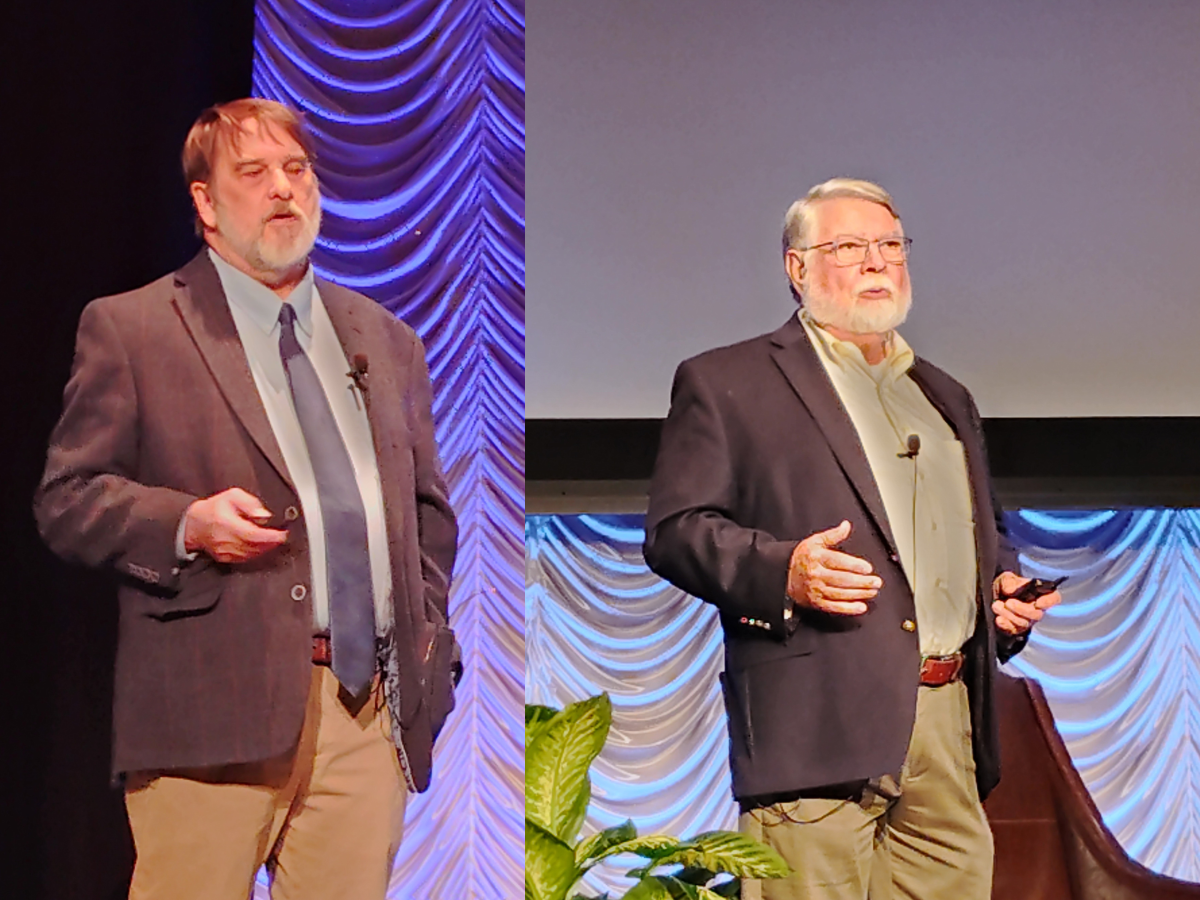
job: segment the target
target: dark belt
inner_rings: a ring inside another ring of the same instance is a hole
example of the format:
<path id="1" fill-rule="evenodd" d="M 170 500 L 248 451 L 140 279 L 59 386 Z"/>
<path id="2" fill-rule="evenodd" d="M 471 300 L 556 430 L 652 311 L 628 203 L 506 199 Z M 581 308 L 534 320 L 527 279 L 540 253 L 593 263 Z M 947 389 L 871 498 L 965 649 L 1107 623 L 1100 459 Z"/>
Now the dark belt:
<path id="1" fill-rule="evenodd" d="M 314 665 L 330 666 L 332 662 L 332 649 L 331 638 L 327 635 L 314 635 L 312 645 L 312 661 Z"/>
<path id="2" fill-rule="evenodd" d="M 920 669 L 920 685 L 925 686 L 938 687 L 952 682 L 960 678 L 964 662 L 963 653 L 956 653 L 949 656 L 931 656 L 922 658 Z"/>

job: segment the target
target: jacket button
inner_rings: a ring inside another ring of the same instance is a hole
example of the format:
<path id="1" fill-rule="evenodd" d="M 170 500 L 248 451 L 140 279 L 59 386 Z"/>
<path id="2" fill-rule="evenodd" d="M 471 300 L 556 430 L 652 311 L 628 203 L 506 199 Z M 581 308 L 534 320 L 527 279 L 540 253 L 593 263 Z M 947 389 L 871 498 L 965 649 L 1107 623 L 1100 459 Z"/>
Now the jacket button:
<path id="1" fill-rule="evenodd" d="M 296 521 L 299 517 L 299 512 L 295 506 L 288 506 L 284 513 L 284 519 L 288 522 Z"/>
<path id="2" fill-rule="evenodd" d="M 295 584 L 291 589 L 290 595 L 293 600 L 297 602 L 303 601 L 307 594 L 307 589 L 305 585 L 301 584 Z"/>
<path id="3" fill-rule="evenodd" d="M 905 619 L 901 625 L 902 629 L 907 632 L 914 632 L 916 629 L 916 624 L 913 620 L 909 619 Z"/>
<path id="4" fill-rule="evenodd" d="M 894 563 L 899 563 L 900 559 L 899 555 L 895 553 L 890 555 L 890 560 Z"/>

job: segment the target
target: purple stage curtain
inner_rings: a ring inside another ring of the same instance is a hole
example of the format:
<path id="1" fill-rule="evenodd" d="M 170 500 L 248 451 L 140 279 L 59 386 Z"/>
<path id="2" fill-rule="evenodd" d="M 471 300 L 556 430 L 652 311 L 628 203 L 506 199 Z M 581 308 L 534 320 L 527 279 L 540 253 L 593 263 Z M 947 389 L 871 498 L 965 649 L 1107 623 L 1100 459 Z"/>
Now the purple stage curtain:
<path id="1" fill-rule="evenodd" d="M 320 274 L 370 295 L 416 329 L 425 342 L 435 389 L 435 415 L 442 454 L 462 532 L 450 612 L 467 662 L 457 707 L 438 743 L 432 790 L 410 800 L 404 841 L 393 873 L 391 898 L 515 898 L 521 894 L 523 749 L 520 727 L 524 630 L 518 575 L 523 553 L 524 454 L 524 5 L 490 0 L 387 2 L 319 0 L 260 0 L 257 5 L 253 91 L 303 110 L 315 139 L 325 218 L 314 261 Z M 267 897 L 264 878 L 255 896 Z"/>

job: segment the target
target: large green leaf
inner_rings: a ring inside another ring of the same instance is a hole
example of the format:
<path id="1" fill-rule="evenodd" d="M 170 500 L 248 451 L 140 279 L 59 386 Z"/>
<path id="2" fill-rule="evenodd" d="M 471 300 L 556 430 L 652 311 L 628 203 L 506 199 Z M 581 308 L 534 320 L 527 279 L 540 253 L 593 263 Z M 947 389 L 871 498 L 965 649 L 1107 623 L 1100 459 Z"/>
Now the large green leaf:
<path id="1" fill-rule="evenodd" d="M 671 892 L 658 878 L 649 877 L 641 880 L 625 894 L 623 900 L 673 900 Z"/>
<path id="2" fill-rule="evenodd" d="M 601 850 L 597 850 L 592 853 L 593 864 L 611 856 L 627 853 L 652 860 L 675 853 L 686 845 L 680 839 L 663 835 L 648 835 L 610 844 Z M 654 867 L 653 861 L 646 871 Z"/>
<path id="3" fill-rule="evenodd" d="M 734 832 L 716 831 L 698 835 L 682 845 L 676 852 L 656 857 L 655 866 L 680 864 L 686 867 L 700 867 L 713 872 L 726 872 L 742 878 L 777 878 L 789 875 L 790 870 L 782 858 L 771 848 L 745 835 Z"/>
<path id="4" fill-rule="evenodd" d="M 643 878 L 624 896 L 624 900 L 685 900 L 723 900 L 725 899 L 704 887 L 686 883 L 672 876 L 652 875 Z"/>
<path id="5" fill-rule="evenodd" d="M 701 885 L 690 884 L 672 875 L 648 875 L 643 877 L 631 891 L 625 895 L 624 900 L 646 897 L 658 898 L 663 897 L 673 900 L 725 900 L 725 898 Z M 634 891 L 645 891 L 635 895 Z"/>
<path id="6" fill-rule="evenodd" d="M 611 724 L 611 703 L 606 693 L 570 705 L 543 724 L 530 744 L 526 746 L 525 767 L 526 816 L 566 844 L 574 845 L 592 794 L 587 770 L 602 748 Z"/>
<path id="7" fill-rule="evenodd" d="M 706 885 L 718 874 L 710 870 L 696 866 L 685 867 L 674 873 L 673 877 L 681 881 L 694 885 Z"/>
<path id="8" fill-rule="evenodd" d="M 635 827 L 631 819 L 621 824 L 608 828 L 589 837 L 580 843 L 575 850 L 576 865 L 584 866 L 590 859 L 593 863 L 604 857 L 606 851 L 611 847 L 636 839 L 637 835 Z M 590 868 L 591 864 L 585 867 Z"/>
<path id="9" fill-rule="evenodd" d="M 564 900 L 567 892 L 578 879 L 579 875 L 572 848 L 526 818 L 525 827 L 525 900 Z"/>
<path id="10" fill-rule="evenodd" d="M 525 704 L 525 745 L 527 749 L 533 743 L 549 721 L 561 711 L 552 707 L 532 704 Z"/>

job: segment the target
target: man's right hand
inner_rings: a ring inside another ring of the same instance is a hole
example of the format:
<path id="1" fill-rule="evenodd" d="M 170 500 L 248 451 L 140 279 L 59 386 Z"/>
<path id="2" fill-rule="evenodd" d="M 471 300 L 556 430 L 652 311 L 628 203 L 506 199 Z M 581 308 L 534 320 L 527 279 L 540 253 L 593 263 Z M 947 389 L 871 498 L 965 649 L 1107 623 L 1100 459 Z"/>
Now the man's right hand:
<path id="1" fill-rule="evenodd" d="M 834 528 L 814 534 L 803 540 L 794 549 L 789 565 L 787 594 L 798 606 L 840 615 L 861 615 L 868 610 L 867 601 L 875 597 L 882 586 L 882 579 L 873 573 L 873 567 L 867 560 L 833 549 L 849 537 L 851 530 L 849 521 L 844 521 Z"/>
<path id="2" fill-rule="evenodd" d="M 261 527 L 270 520 L 271 514 L 257 497 L 236 487 L 193 502 L 185 512 L 184 542 L 187 553 L 203 551 L 217 561 L 224 563 L 238 563 L 250 561 L 286 542 L 287 531 Z"/>

